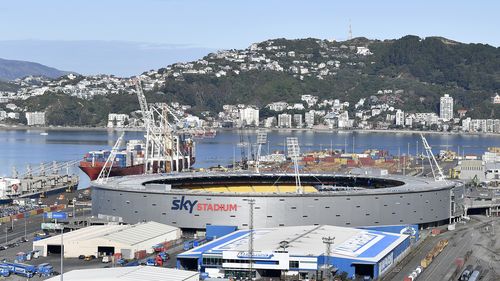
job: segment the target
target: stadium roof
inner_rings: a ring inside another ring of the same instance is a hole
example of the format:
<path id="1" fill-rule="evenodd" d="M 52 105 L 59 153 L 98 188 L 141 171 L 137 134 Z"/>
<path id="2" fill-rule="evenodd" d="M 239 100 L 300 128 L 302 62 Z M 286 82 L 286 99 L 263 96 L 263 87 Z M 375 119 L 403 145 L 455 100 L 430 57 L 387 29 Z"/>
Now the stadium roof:
<path id="1" fill-rule="evenodd" d="M 325 245 L 323 242 L 323 237 L 335 237 L 332 247 L 332 257 L 356 259 L 368 262 L 376 262 L 380 260 L 404 240 L 408 238 L 408 235 L 390 233 L 370 230 L 331 226 L 327 225 L 322 225 L 318 226 L 298 226 L 274 228 L 254 229 L 254 252 L 269 253 L 282 250 L 280 247 L 280 242 L 287 241 L 289 246 L 286 249 L 291 256 L 320 256 L 325 254 Z M 249 230 L 241 230 L 229 234 L 199 247 L 198 247 L 177 256 L 180 258 L 198 257 L 202 254 L 221 254 L 225 251 L 248 251 L 248 244 Z"/>

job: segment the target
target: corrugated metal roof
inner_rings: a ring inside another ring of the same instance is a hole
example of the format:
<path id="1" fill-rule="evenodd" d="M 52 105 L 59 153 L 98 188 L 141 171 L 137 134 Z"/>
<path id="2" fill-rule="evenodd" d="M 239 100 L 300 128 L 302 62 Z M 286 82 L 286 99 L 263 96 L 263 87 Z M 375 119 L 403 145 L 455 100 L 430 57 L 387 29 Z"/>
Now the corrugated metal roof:
<path id="1" fill-rule="evenodd" d="M 146 266 L 138 266 L 136 267 L 128 267 L 106 268 L 92 269 L 74 270 L 64 274 L 64 279 L 67 281 L 80 281 L 93 280 L 97 281 L 126 280 L 138 280 L 161 281 L 167 280 L 172 281 L 198 280 L 198 273 L 194 272 L 174 269 Z M 56 281 L 61 278 L 58 276 L 48 279 L 48 281 Z"/>
<path id="2" fill-rule="evenodd" d="M 65 244 L 68 243 L 80 241 L 88 241 L 94 239 L 106 239 L 111 241 L 128 245 L 134 245 L 161 235 L 177 230 L 179 228 L 155 222 L 147 222 L 134 225 L 109 225 L 91 226 L 70 232 L 64 234 L 64 240 Z M 60 235 L 33 242 L 36 245 L 53 244 L 57 245 L 60 244 Z"/>
<path id="3" fill-rule="evenodd" d="M 121 243 L 129 245 L 134 245 L 153 238 L 173 231 L 177 231 L 179 229 L 176 227 L 167 225 L 155 222 L 149 222 L 133 225 L 131 225 L 126 228 L 104 235 L 102 238 Z"/>

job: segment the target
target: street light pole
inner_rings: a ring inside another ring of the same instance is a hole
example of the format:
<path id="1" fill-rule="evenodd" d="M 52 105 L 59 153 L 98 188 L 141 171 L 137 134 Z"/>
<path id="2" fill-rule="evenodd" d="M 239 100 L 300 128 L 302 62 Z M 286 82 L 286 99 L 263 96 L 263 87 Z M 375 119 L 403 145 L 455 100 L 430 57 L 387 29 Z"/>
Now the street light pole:
<path id="1" fill-rule="evenodd" d="M 27 218 L 24 218 L 24 237 L 27 241 L 27 220 L 26 222 Z"/>

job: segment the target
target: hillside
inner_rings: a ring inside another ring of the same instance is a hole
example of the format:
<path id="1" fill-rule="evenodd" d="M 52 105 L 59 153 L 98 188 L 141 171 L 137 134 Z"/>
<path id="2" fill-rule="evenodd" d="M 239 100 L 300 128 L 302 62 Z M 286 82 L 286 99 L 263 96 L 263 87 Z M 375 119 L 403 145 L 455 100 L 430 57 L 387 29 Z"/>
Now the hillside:
<path id="1" fill-rule="evenodd" d="M 68 73 L 68 72 L 63 71 L 50 67 L 37 63 L 25 61 L 12 60 L 2 59 L 0 57 L 0 80 L 13 80 L 18 78 L 22 78 L 28 76 L 44 76 L 50 78 L 57 78 Z"/>
<path id="2" fill-rule="evenodd" d="M 321 99 L 339 99 L 350 103 L 352 108 L 362 97 L 367 99 L 365 106 L 382 102 L 410 113 L 417 112 L 438 112 L 439 98 L 444 94 L 450 94 L 455 100 L 455 110 L 467 109 L 467 117 L 500 119 L 499 106 L 490 103 L 490 97 L 500 89 L 500 48 L 479 44 L 466 44 L 439 37 L 420 38 L 415 36 L 406 36 L 396 40 L 370 40 L 363 37 L 341 42 L 310 38 L 297 40 L 275 39 L 253 44 L 249 48 L 241 50 L 227 50 L 209 54 L 197 61 L 174 64 L 163 68 L 142 73 L 141 78 L 150 101 L 178 102 L 192 106 L 192 112 L 210 111 L 214 113 L 221 111 L 224 104 L 252 104 L 262 108 L 269 103 L 278 101 L 299 102 L 302 94 L 316 95 Z M 42 110 L 48 108 L 48 119 L 51 124 L 91 125 L 102 124 L 108 112 L 128 113 L 139 108 L 130 79 L 123 79 L 110 76 L 79 77 L 69 80 L 65 77 L 46 83 L 55 94 L 31 97 L 21 104 L 31 110 Z M 71 96 L 63 99 L 61 94 Z M 261 116 L 267 116 L 264 109 Z"/>

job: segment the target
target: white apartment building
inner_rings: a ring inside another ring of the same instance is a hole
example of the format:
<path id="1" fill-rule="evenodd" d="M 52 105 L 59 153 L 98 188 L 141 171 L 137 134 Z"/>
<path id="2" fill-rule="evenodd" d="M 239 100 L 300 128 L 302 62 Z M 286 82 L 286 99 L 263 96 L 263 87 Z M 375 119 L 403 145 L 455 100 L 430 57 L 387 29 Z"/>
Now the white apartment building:
<path id="1" fill-rule="evenodd" d="M 453 98 L 451 97 L 447 94 L 444 95 L 444 96 L 440 98 L 440 118 L 444 120 L 444 121 L 448 121 L 452 119 L 453 119 Z"/>
<path id="2" fill-rule="evenodd" d="M 395 117 L 395 122 L 396 126 L 404 126 L 405 124 L 405 116 L 404 111 L 398 109 L 396 112 Z"/>
<path id="3" fill-rule="evenodd" d="M 247 107 L 239 110 L 238 122 L 238 126 L 240 127 L 251 126 L 259 126 L 259 109 L 251 107 Z"/>
<path id="4" fill-rule="evenodd" d="M 27 120 L 27 124 L 28 126 L 41 125 L 45 125 L 45 112 L 26 112 L 25 115 Z"/>
<path id="5" fill-rule="evenodd" d="M 288 103 L 286 102 L 274 102 L 272 103 L 267 105 L 267 106 L 270 110 L 279 112 L 282 111 L 286 110 L 288 106 Z"/>
<path id="6" fill-rule="evenodd" d="M 126 114 L 121 114 L 112 113 L 108 114 L 108 121 L 107 126 L 108 128 L 112 128 L 116 127 L 118 128 L 120 127 L 124 127 L 126 124 L 126 120 L 128 123 L 129 116 Z"/>
<path id="7" fill-rule="evenodd" d="M 283 113 L 285 114 L 279 114 L 278 117 L 278 127 L 283 128 L 291 128 L 292 126 L 292 116 L 289 114 Z"/>

